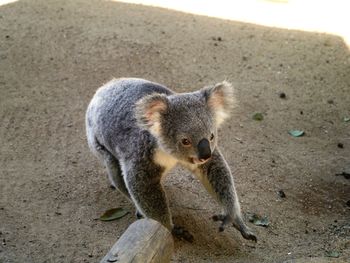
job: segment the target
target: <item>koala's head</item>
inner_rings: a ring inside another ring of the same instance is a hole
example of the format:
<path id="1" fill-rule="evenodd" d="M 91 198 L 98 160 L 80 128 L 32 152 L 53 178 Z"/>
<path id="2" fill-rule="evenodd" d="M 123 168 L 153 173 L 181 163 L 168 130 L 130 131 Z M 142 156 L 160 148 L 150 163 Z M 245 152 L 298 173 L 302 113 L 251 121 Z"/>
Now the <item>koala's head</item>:
<path id="1" fill-rule="evenodd" d="M 140 127 L 147 130 L 157 138 L 160 147 L 177 159 L 181 161 L 193 164 L 200 164 L 205 162 L 210 159 L 211 155 L 215 148 L 217 143 L 217 129 L 229 115 L 230 110 L 234 104 L 233 86 L 229 83 L 225 81 L 224 82 L 213 85 L 191 93 L 175 94 L 168 96 L 156 93 L 145 97 L 137 102 L 135 110 L 135 116 Z"/>

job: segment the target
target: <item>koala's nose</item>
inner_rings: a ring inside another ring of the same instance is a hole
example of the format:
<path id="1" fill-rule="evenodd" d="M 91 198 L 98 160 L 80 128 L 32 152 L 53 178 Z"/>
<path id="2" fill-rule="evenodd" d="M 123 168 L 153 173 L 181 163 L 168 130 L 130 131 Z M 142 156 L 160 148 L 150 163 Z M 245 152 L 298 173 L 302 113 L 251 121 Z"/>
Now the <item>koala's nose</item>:
<path id="1" fill-rule="evenodd" d="M 211 156 L 211 152 L 210 145 L 208 140 L 204 138 L 205 139 L 200 140 L 197 146 L 198 154 L 198 159 L 204 161 L 210 158 Z"/>

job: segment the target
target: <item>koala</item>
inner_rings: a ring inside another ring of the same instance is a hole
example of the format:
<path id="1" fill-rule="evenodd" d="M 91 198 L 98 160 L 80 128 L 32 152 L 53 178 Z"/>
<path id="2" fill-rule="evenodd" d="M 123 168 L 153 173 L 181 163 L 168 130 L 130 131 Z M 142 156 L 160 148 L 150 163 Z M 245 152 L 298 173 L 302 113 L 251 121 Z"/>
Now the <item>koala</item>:
<path id="1" fill-rule="evenodd" d="M 234 103 L 233 88 L 231 84 L 225 81 L 214 85 L 205 87 L 197 91 L 186 93 L 176 93 L 161 85 L 146 80 L 134 78 L 123 78 L 112 80 L 97 90 L 88 107 L 86 114 L 86 128 L 88 144 L 91 150 L 106 168 L 110 183 L 135 204 L 137 211 L 137 215 L 156 220 L 169 229 L 175 235 L 190 240 L 194 238 L 184 229 L 173 224 L 166 194 L 161 182 L 162 177 L 176 165 L 180 164 L 197 176 L 207 190 L 221 205 L 223 210 L 221 214 L 213 216 L 214 221 L 222 221 L 218 231 L 223 231 L 225 226 L 231 224 L 239 231 L 245 239 L 256 241 L 256 236 L 246 225 L 243 221 L 231 171 L 217 145 L 218 137 L 218 129 L 228 116 Z"/>

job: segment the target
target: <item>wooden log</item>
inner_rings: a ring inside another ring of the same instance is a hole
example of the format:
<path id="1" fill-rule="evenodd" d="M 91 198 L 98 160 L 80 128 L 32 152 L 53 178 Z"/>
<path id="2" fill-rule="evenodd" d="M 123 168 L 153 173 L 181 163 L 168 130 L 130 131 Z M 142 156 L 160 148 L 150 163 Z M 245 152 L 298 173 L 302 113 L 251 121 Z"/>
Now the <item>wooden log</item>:
<path id="1" fill-rule="evenodd" d="M 102 259 L 100 263 L 108 263 L 112 262 L 123 263 L 166 263 L 170 261 L 174 248 L 174 243 L 173 238 L 168 229 L 155 220 L 149 219 L 141 219 L 130 225 L 120 238 L 113 246 L 106 256 Z"/>

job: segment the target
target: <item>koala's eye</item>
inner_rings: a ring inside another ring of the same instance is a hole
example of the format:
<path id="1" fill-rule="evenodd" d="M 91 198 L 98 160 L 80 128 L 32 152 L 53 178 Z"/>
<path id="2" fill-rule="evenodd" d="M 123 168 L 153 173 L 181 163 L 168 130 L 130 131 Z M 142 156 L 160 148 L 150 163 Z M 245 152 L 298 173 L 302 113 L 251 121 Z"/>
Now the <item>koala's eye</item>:
<path id="1" fill-rule="evenodd" d="M 191 145 L 191 141 L 189 139 L 185 138 L 184 137 L 181 141 L 181 143 L 185 146 L 190 146 Z"/>
<path id="2" fill-rule="evenodd" d="M 210 141 L 213 141 L 214 137 L 214 136 L 213 132 L 210 137 Z"/>

